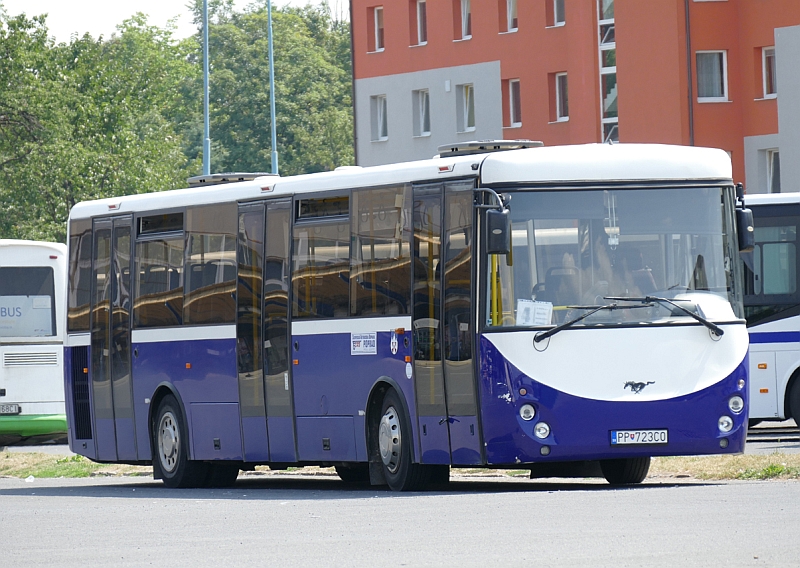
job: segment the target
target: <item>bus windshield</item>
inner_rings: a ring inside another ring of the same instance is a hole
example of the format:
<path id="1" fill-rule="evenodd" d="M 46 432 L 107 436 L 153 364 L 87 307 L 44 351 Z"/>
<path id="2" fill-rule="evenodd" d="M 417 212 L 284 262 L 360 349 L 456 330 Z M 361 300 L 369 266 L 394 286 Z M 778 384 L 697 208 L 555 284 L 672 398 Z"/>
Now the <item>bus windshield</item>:
<path id="1" fill-rule="evenodd" d="M 493 327 L 533 327 L 554 325 L 575 319 L 598 307 L 616 303 L 615 309 L 602 309 L 581 321 L 579 325 L 652 322 L 675 318 L 686 319 L 689 315 L 666 302 L 643 302 L 646 297 L 670 298 L 698 315 L 703 315 L 697 302 L 698 294 L 716 295 L 726 302 L 733 301 L 731 262 L 731 221 L 725 213 L 723 188 L 703 188 L 531 191 L 506 192 L 512 220 L 512 254 L 507 257 L 492 255 L 488 266 L 487 305 L 487 325 Z M 630 302 L 613 298 L 632 298 Z"/>
<path id="2" fill-rule="evenodd" d="M 56 336 L 54 285 L 54 273 L 51 267 L 0 267 L 0 337 L 7 338 Z"/>

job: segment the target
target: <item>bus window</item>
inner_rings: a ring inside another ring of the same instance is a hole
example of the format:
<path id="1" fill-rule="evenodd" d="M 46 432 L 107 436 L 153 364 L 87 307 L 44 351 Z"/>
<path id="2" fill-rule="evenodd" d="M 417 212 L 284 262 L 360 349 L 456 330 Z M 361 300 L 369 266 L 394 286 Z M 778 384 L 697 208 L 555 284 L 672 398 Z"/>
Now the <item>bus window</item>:
<path id="1" fill-rule="evenodd" d="M 83 220 L 81 221 L 72 221 L 70 225 L 69 291 L 68 296 L 68 332 L 89 331 L 89 309 L 91 290 L 91 262 L 92 242 L 91 221 Z"/>
<path id="2" fill-rule="evenodd" d="M 190 208 L 187 212 L 187 238 L 185 268 L 185 294 L 183 310 L 183 324 L 208 324 L 235 323 L 236 251 L 236 239 L 235 235 L 237 210 L 235 204 L 218 205 Z"/>
<path id="3" fill-rule="evenodd" d="M 409 314 L 408 299 L 410 295 L 410 227 L 408 221 L 409 215 L 403 212 L 410 210 L 411 186 L 402 186 L 398 188 L 372 189 L 353 191 L 353 215 L 351 227 L 352 254 L 350 279 L 351 297 L 350 315 L 359 316 L 373 314 Z"/>
<path id="4" fill-rule="evenodd" d="M 39 337 L 56 335 L 54 284 L 54 276 L 52 267 L 26 267 L 0 267 L 0 337 Z"/>
<path id="5" fill-rule="evenodd" d="M 182 324 L 183 298 L 183 263 L 184 241 L 183 237 L 175 237 L 136 243 L 137 274 L 136 297 L 134 305 L 134 327 L 174 326 Z"/>

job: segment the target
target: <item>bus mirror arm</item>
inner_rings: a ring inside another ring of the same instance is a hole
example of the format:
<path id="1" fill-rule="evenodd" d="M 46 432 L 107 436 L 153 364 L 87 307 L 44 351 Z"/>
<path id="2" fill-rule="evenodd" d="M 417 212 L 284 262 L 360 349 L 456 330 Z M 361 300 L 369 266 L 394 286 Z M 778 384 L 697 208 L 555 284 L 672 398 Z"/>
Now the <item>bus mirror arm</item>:
<path id="1" fill-rule="evenodd" d="M 753 251 L 755 246 L 754 221 L 752 210 L 746 208 L 744 200 L 744 191 L 742 183 L 737 183 L 735 187 L 736 195 L 736 203 L 735 210 L 738 239 L 738 247 L 740 253 L 749 253 Z"/>

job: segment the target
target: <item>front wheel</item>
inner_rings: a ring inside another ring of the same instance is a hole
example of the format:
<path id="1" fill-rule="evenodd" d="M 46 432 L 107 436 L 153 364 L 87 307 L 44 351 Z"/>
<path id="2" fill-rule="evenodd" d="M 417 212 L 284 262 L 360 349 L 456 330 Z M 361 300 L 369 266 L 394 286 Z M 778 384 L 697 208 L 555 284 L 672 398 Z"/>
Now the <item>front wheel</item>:
<path id="1" fill-rule="evenodd" d="M 608 482 L 613 485 L 634 484 L 641 483 L 646 477 L 650 467 L 651 457 L 640 457 L 638 458 L 615 459 L 609 460 L 601 460 L 600 465 L 603 475 Z"/>
<path id="2" fill-rule="evenodd" d="M 161 401 L 158 407 L 153 434 L 153 467 L 160 470 L 160 476 L 166 486 L 176 488 L 201 487 L 205 484 L 208 473 L 208 464 L 188 460 L 187 436 L 183 422 L 182 412 L 180 406 L 174 396 L 168 394 Z"/>
<path id="3" fill-rule="evenodd" d="M 383 401 L 381 417 L 378 427 L 378 444 L 385 478 L 390 488 L 396 491 L 409 491 L 423 488 L 428 481 L 429 473 L 428 469 L 421 465 L 412 463 L 411 448 L 412 441 L 410 427 L 403 411 L 400 399 L 396 391 L 391 388 L 386 394 Z"/>

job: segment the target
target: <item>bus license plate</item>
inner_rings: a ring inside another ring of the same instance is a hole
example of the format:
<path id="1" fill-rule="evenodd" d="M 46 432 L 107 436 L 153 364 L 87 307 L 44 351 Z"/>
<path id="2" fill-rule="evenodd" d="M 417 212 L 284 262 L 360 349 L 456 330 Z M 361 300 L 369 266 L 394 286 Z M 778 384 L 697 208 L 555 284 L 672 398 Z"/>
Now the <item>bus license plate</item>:
<path id="1" fill-rule="evenodd" d="M 20 414 L 21 410 L 19 404 L 0 404 L 0 415 L 13 415 Z"/>
<path id="2" fill-rule="evenodd" d="M 617 445 L 657 444 L 668 444 L 668 429 L 658 429 L 656 430 L 625 430 L 611 431 L 611 445 Z"/>

